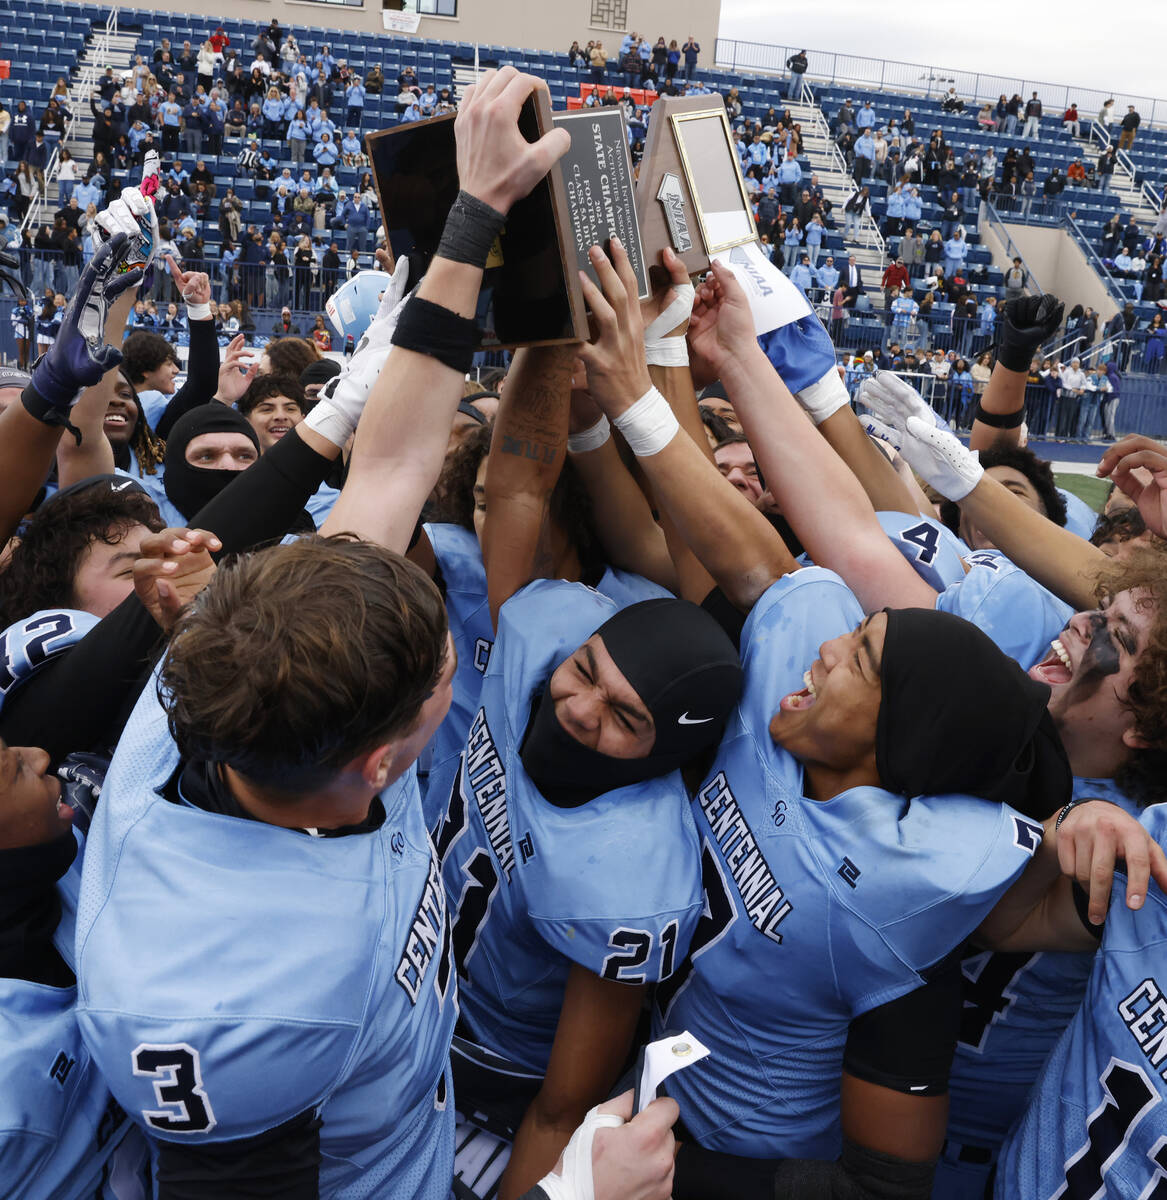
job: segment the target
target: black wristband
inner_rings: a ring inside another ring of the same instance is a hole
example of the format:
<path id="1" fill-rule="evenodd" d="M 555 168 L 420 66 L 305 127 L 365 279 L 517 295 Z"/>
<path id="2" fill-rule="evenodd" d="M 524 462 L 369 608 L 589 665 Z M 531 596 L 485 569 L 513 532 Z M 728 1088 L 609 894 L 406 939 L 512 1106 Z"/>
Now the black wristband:
<path id="1" fill-rule="evenodd" d="M 1062 808 L 1055 822 L 1055 831 L 1058 830 L 1065 819 L 1073 809 L 1085 803 L 1095 801 L 1108 802 L 1099 797 L 1082 796 L 1074 798 Z"/>
<path id="2" fill-rule="evenodd" d="M 414 296 L 403 309 L 392 337 L 393 344 L 437 359 L 446 366 L 464 375 L 470 370 L 479 335 L 476 323 L 430 301 Z"/>
<path id="3" fill-rule="evenodd" d="M 996 414 L 987 412 L 978 399 L 974 420 L 995 428 L 1007 429 L 1018 428 L 1024 421 L 1024 410 L 1020 409 L 1013 413 L 1005 414 Z"/>
<path id="4" fill-rule="evenodd" d="M 82 434 L 69 420 L 69 411 L 62 412 L 42 396 L 31 382 L 22 390 L 21 403 L 30 416 L 50 427 L 60 427 L 73 435 L 78 446 L 82 444 Z"/>
<path id="5" fill-rule="evenodd" d="M 449 212 L 437 251 L 437 256 L 454 262 L 468 264 L 481 269 L 485 267 L 492 246 L 506 220 L 506 216 L 462 189 L 458 194 Z"/>

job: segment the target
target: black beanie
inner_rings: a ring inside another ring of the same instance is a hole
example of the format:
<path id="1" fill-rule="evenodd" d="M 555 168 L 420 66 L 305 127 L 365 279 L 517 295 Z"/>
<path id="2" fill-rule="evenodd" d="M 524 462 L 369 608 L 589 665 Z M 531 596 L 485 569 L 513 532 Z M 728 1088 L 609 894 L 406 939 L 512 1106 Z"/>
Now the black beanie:
<path id="1" fill-rule="evenodd" d="M 887 627 L 881 663 L 882 698 L 877 722 L 876 753 L 881 786 L 902 795 L 960 793 L 1008 804 L 1033 819 L 1043 820 L 1070 800 L 1072 780 L 1068 759 L 1047 707 L 1051 689 L 1032 679 L 981 630 L 961 617 L 928 609 L 886 609 Z"/>

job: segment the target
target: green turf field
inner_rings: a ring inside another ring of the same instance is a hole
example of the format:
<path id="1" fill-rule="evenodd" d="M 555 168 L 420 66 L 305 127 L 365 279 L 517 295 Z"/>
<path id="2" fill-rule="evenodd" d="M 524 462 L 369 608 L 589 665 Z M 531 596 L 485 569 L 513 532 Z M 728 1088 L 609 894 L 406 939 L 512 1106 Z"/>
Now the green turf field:
<path id="1" fill-rule="evenodd" d="M 1055 472 L 1055 479 L 1058 485 L 1067 491 L 1071 492 L 1083 500 L 1097 512 L 1101 510 L 1109 490 L 1110 482 L 1087 475 Z"/>

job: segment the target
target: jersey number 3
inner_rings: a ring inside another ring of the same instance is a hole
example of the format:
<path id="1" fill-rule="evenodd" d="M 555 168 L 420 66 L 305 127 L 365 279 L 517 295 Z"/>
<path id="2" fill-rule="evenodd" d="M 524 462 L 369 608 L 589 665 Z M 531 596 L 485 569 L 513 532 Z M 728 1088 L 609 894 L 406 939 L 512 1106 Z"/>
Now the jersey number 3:
<path id="1" fill-rule="evenodd" d="M 216 1123 L 209 1098 L 203 1088 L 199 1052 L 187 1043 L 165 1045 L 141 1044 L 133 1050 L 131 1057 L 134 1075 L 152 1078 L 158 1109 L 142 1111 L 142 1117 L 150 1127 L 170 1133 L 204 1133 L 215 1127 Z"/>

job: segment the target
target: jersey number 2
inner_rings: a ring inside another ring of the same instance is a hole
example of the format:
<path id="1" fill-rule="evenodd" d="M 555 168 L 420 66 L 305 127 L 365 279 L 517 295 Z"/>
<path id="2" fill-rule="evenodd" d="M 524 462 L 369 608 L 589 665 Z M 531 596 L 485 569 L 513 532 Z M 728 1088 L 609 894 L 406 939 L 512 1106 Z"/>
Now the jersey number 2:
<path id="1" fill-rule="evenodd" d="M 165 1045 L 141 1044 L 133 1050 L 131 1057 L 134 1075 L 152 1078 L 158 1109 L 142 1111 L 142 1117 L 150 1127 L 172 1133 L 205 1133 L 217 1124 L 208 1096 L 203 1088 L 199 1052 L 187 1043 Z"/>

